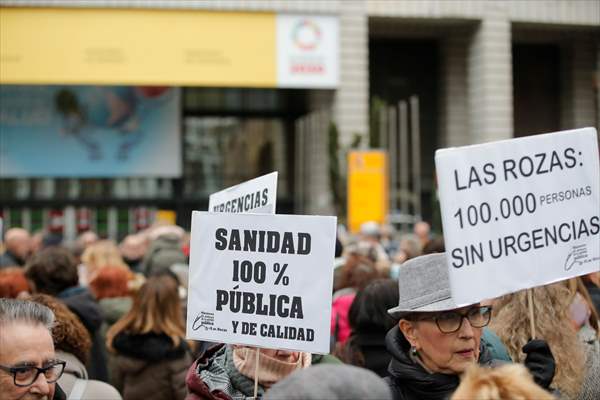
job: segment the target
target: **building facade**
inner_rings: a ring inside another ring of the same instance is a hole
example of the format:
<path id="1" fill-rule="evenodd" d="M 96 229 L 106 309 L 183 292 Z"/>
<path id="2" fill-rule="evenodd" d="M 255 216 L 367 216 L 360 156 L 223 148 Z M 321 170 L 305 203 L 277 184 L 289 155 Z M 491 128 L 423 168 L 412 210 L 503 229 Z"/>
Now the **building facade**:
<path id="1" fill-rule="evenodd" d="M 418 121 L 420 141 L 419 201 L 430 205 L 435 197 L 433 154 L 436 148 L 472 144 L 558 130 L 600 125 L 600 3 L 591 1 L 495 1 L 314 0 L 130 1 L 45 1 L 0 1 L 4 10 L 13 8 L 67 10 L 71 9 L 150 10 L 161 13 L 180 11 L 240 13 L 242 17 L 265 13 L 334 17 L 338 27 L 337 51 L 338 79 L 333 87 L 274 87 L 253 83 L 241 86 L 212 84 L 176 85 L 181 88 L 181 173 L 179 177 L 125 176 L 104 178 L 12 176 L 0 178 L 0 199 L 6 226 L 21 225 L 34 230 L 51 224 L 52 215 L 59 215 L 65 235 L 72 236 L 87 226 L 77 226 L 79 219 L 92 218 L 91 227 L 114 239 L 141 227 L 157 208 L 177 211 L 177 222 L 185 226 L 191 209 L 205 209 L 209 193 L 277 168 L 280 172 L 279 212 L 300 212 L 310 214 L 331 214 L 336 212 L 329 171 L 330 162 L 339 162 L 344 170 L 345 151 L 353 145 L 364 148 L 374 145 L 390 148 L 390 142 L 372 139 L 381 136 L 380 114 L 387 128 L 401 114 L 388 114 L 411 96 L 419 99 Z M 339 135 L 338 161 L 331 157 L 329 124 L 334 121 Z M 423 217 L 432 218 L 433 206 L 423 206 Z M 391 158 L 397 157 L 398 147 L 389 149 Z M 400 189 L 392 181 L 391 196 Z"/>

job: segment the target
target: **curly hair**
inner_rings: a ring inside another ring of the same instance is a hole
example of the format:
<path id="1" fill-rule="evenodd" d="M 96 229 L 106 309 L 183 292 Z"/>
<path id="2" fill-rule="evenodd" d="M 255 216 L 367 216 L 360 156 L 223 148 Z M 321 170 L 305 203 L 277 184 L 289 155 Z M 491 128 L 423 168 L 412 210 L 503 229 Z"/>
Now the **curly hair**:
<path id="1" fill-rule="evenodd" d="M 67 306 L 55 298 L 44 294 L 35 294 L 29 300 L 46 306 L 55 314 L 55 322 L 52 331 L 53 341 L 56 349 L 72 354 L 84 364 L 87 362 L 92 343 L 88 332 L 77 316 L 69 310 Z"/>
<path id="2" fill-rule="evenodd" d="M 568 312 L 572 297 L 568 288 L 562 282 L 532 289 L 534 308 L 536 333 L 539 338 L 546 340 L 550 347 L 556 361 L 556 373 L 552 384 L 568 398 L 575 398 L 580 391 L 585 372 L 585 354 L 584 349 L 571 325 Z M 520 350 L 531 338 L 528 303 L 526 290 L 500 297 L 495 305 L 493 317 L 490 326 L 498 335 L 506 346 L 514 362 L 523 362 L 526 356 Z"/>
<path id="3" fill-rule="evenodd" d="M 552 400 L 556 398 L 536 384 L 526 368 L 519 364 L 508 364 L 495 368 L 484 368 L 477 365 L 471 365 L 461 379 L 461 383 L 450 399 L 453 400 L 470 399 L 489 400 L 499 400 L 503 399 L 524 400 L 528 399 L 545 400 Z"/>

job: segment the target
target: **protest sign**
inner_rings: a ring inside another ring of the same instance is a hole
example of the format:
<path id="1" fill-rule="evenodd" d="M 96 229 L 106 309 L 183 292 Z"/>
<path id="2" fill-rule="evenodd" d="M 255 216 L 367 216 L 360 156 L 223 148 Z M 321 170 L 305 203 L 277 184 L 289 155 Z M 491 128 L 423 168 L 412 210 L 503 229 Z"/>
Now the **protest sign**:
<path id="1" fill-rule="evenodd" d="M 273 172 L 228 188 L 213 194 L 209 196 L 209 204 L 208 211 L 213 212 L 242 213 L 257 213 L 274 214 L 276 209 L 277 189 L 277 184 L 278 172 Z"/>
<path id="2" fill-rule="evenodd" d="M 187 328 L 187 338 L 192 339 L 321 353 L 329 353 L 330 322 L 336 223 L 336 217 L 213 213 L 194 211 L 192 216 Z"/>
<path id="3" fill-rule="evenodd" d="M 550 283 L 595 271 L 600 269 L 600 175 L 597 134 L 594 128 L 580 129 L 463 147 L 438 150 L 435 156 L 445 242 L 452 293 L 458 305 L 469 304 L 523 289 Z"/>

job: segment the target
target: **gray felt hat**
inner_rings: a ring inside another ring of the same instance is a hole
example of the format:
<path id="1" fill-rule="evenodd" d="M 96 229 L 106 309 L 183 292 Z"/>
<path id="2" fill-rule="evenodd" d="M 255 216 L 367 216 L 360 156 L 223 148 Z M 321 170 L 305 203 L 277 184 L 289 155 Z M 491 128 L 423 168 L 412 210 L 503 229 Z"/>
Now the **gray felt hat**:
<path id="1" fill-rule="evenodd" d="M 446 253 L 435 253 L 414 258 L 407 261 L 400 266 L 398 279 L 399 283 L 399 305 L 387 311 L 393 318 L 398 319 L 415 312 L 431 312 L 444 311 L 459 308 L 452 298 L 450 287 L 446 257 Z"/>

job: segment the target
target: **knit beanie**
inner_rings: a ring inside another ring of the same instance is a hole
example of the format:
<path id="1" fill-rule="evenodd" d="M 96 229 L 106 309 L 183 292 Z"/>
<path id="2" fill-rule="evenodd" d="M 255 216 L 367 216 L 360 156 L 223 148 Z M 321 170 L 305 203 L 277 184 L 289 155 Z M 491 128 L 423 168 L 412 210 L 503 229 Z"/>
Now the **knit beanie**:
<path id="1" fill-rule="evenodd" d="M 289 362 L 268 356 L 263 353 L 260 354 L 259 360 L 258 383 L 265 388 L 270 387 L 296 370 L 308 367 L 311 363 L 311 353 L 300 352 L 300 356 L 296 362 Z M 253 380 L 255 376 L 256 354 L 256 348 L 244 346 L 235 346 L 233 350 L 233 362 L 237 370 L 243 375 Z"/>

